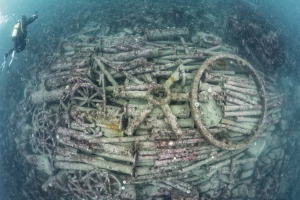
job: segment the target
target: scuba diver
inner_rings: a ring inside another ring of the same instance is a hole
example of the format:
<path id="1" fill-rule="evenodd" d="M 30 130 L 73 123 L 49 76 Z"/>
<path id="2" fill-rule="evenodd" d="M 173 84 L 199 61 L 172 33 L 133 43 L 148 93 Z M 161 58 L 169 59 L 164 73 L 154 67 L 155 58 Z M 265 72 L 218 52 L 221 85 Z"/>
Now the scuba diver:
<path id="1" fill-rule="evenodd" d="M 21 20 L 18 20 L 18 22 L 14 27 L 14 29 L 12 35 L 12 41 L 14 41 L 14 48 L 12 48 L 9 52 L 5 54 L 4 58 L 4 62 L 0 68 L 2 70 L 4 70 L 6 64 L 6 60 L 9 55 L 12 54 L 12 58 L 9 64 L 9 66 L 10 66 L 14 58 L 15 53 L 18 53 L 24 50 L 26 46 L 26 40 L 25 40 L 27 36 L 27 26 L 33 22 L 34 20 L 38 18 L 38 14 L 36 10 L 35 15 L 34 15 L 27 19 L 28 18 L 24 15 L 23 14 Z"/>

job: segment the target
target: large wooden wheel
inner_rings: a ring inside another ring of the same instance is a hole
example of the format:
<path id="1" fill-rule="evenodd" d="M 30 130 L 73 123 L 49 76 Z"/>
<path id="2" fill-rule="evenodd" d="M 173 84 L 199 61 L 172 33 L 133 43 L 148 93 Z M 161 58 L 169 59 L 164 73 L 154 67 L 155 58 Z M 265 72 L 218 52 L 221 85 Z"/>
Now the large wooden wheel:
<path id="1" fill-rule="evenodd" d="M 192 115 L 198 128 L 201 132 L 213 145 L 223 149 L 232 150 L 243 149 L 252 143 L 260 134 L 263 128 L 264 123 L 266 119 L 267 106 L 266 93 L 261 79 L 256 71 L 251 65 L 251 64 L 239 57 L 231 54 L 222 54 L 220 55 L 214 56 L 206 60 L 199 69 L 194 79 L 192 86 L 190 103 Z M 226 104 L 222 106 L 224 111 L 223 118 L 229 116 L 232 118 L 237 117 L 246 117 L 251 119 L 254 116 L 259 116 L 258 121 L 251 131 L 240 131 L 244 129 L 235 128 L 230 125 L 224 125 L 229 131 L 247 133 L 247 139 L 235 143 L 224 137 L 220 140 L 212 133 L 210 131 L 203 121 L 202 117 L 205 113 L 201 112 L 201 103 L 199 99 L 199 94 L 202 86 L 201 82 L 213 82 L 222 83 L 224 89 L 224 98 L 230 99 L 233 95 L 235 100 L 233 104 L 230 103 L 231 109 L 236 108 L 239 112 L 226 112 Z M 257 102 L 252 101 L 250 94 L 254 91 L 247 88 L 247 83 L 248 79 L 232 76 L 227 76 L 223 74 L 215 74 L 211 75 L 209 74 L 210 70 L 216 67 L 222 67 L 224 72 L 230 68 L 238 70 L 246 76 L 248 76 L 250 81 L 253 81 L 256 88 L 256 93 L 260 100 Z M 245 87 L 231 86 L 225 85 L 230 81 L 237 82 L 239 86 L 246 85 Z M 258 108 L 253 112 L 252 112 L 254 108 Z M 249 93 L 249 95 L 244 95 L 245 93 Z M 243 111 L 251 111 L 247 113 Z"/>
<path id="2" fill-rule="evenodd" d="M 103 99 L 101 90 L 96 86 L 90 83 L 78 83 L 80 84 L 76 84 L 73 93 L 72 100 L 76 102 L 77 105 L 82 107 L 97 108 L 97 105 L 95 104 L 102 103 L 103 103 Z"/>
<path id="3" fill-rule="evenodd" d="M 91 199 L 89 200 L 98 199 L 105 199 L 109 200 L 116 199 L 121 193 L 122 189 L 122 185 L 117 176 L 110 172 L 103 170 L 97 169 L 88 172 L 78 171 L 69 171 L 67 175 L 69 180 L 68 181 L 68 186 L 73 195 L 79 199 Z"/>

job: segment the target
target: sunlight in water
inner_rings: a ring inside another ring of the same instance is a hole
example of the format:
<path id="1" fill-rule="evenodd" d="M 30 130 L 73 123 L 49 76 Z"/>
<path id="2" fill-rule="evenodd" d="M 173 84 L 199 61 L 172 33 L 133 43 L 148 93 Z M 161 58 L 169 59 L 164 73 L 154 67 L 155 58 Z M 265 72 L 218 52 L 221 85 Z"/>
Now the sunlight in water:
<path id="1" fill-rule="evenodd" d="M 0 25 L 9 21 L 12 20 L 12 19 L 14 15 L 14 14 L 11 16 L 7 16 L 9 15 L 2 16 L 1 11 L 0 13 Z"/>

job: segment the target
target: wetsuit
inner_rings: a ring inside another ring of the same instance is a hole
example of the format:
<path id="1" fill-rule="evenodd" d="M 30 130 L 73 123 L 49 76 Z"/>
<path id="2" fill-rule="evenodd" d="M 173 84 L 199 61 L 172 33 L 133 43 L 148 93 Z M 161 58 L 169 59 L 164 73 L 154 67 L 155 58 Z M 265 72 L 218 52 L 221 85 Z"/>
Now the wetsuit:
<path id="1" fill-rule="evenodd" d="M 21 18 L 23 19 L 19 20 L 20 25 L 19 28 L 21 30 L 18 30 L 19 32 L 18 36 L 13 38 L 14 44 L 15 42 L 13 50 L 10 50 L 10 52 L 8 52 L 8 56 L 11 51 L 11 54 L 14 49 L 16 53 L 20 52 L 24 50 L 26 46 L 26 40 L 25 40 L 27 36 L 27 26 L 33 22 L 37 17 L 38 19 L 38 15 L 37 14 L 27 19 Z"/>
<path id="2" fill-rule="evenodd" d="M 13 59 L 14 55 L 14 53 L 18 53 L 24 50 L 26 46 L 27 28 L 27 26 L 33 22 L 34 20 L 38 18 L 38 15 L 36 11 L 36 14 L 27 19 L 25 16 L 22 16 L 22 19 L 18 21 L 18 23 L 15 27 L 19 24 L 19 25 L 16 31 L 17 31 L 15 36 L 13 32 L 13 36 L 12 40 L 14 41 L 14 48 L 12 48 L 9 52 L 5 54 L 4 61 L 4 62 L 0 68 L 3 70 L 5 67 L 6 59 L 9 55 L 13 53 L 12 59 Z M 12 61 L 9 63 L 11 64 Z"/>

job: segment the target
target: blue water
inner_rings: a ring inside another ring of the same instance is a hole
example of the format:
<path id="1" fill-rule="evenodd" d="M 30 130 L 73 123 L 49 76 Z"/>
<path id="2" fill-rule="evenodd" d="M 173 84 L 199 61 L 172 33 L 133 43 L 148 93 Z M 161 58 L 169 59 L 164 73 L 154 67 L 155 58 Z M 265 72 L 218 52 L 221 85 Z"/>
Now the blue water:
<path id="1" fill-rule="evenodd" d="M 299 57 L 300 51 L 299 47 L 300 35 L 299 36 L 300 26 L 299 22 L 300 16 L 300 5 L 298 1 L 288 0 L 290 1 L 280 1 L 274 0 L 276 1 L 252 1 L 253 3 L 257 3 L 259 10 L 271 21 L 275 24 L 277 29 L 279 33 L 281 33 L 284 38 L 289 55 L 290 53 L 289 62 L 295 70 L 299 70 L 297 66 L 299 65 Z"/>
<path id="2" fill-rule="evenodd" d="M 44 42 L 47 36 L 49 27 L 61 28 L 63 36 L 67 34 L 65 26 L 72 26 L 67 23 L 73 17 L 75 18 L 82 7 L 95 2 L 109 4 L 121 2 L 126 2 L 126 0 L 112 1 L 96 0 L 87 0 L 83 1 L 77 0 L 0 0 L 0 63 L 2 63 L 4 54 L 14 46 L 11 40 L 11 35 L 13 27 L 22 14 L 29 16 L 33 15 L 36 10 L 39 14 L 39 18 L 27 27 L 29 41 L 28 47 L 29 49 L 32 41 L 37 46 L 36 55 L 43 56 L 43 52 L 40 52 L 39 49 L 45 50 L 47 45 Z M 296 0 L 249 0 L 252 4 L 256 5 L 258 10 L 271 22 L 276 26 L 278 33 L 283 39 L 287 54 L 287 59 L 284 66 L 287 70 L 283 70 L 284 76 L 287 76 L 292 84 L 299 84 L 300 77 L 300 1 Z M 20 79 L 22 73 L 28 73 L 27 68 L 33 64 L 31 60 L 23 53 L 19 53 L 10 68 L 6 68 L 5 72 L 0 72 L 0 134 L 5 135 L 8 139 L 4 145 L 0 145 L 0 155 L 4 152 L 4 148 L 8 148 L 9 144 L 9 140 L 13 141 L 12 133 L 8 128 L 10 114 L 14 110 L 17 103 L 22 97 L 23 83 Z M 17 173 L 18 169 L 13 169 L 17 166 L 4 166 L 0 158 L 0 200 L 7 200 L 13 191 L 9 190 L 5 187 L 6 182 L 4 180 L 9 179 L 5 170 L 10 169 L 15 172 L 14 180 L 19 182 L 22 178 Z M 16 182 L 15 193 L 15 199 L 19 199 L 20 191 L 18 191 L 19 187 Z M 144 2 L 146 7 L 152 0 L 138 0 L 138 3 Z M 296 109 L 290 113 L 296 117 L 300 111 Z M 182 2 L 193 5 L 193 1 L 186 0 Z M 55 34 L 53 40 L 59 40 L 59 35 Z M 199 0 L 206 4 L 209 0 Z M 294 200 L 300 199 L 300 193 Z M 295 120 L 300 123 L 300 116 Z M 104 8 L 99 7 L 99 13 Z M 300 185 L 300 178 L 296 184 Z M 14 98 L 10 98 L 10 94 L 14 96 Z M 153 0 L 154 3 L 160 0 Z M 222 1 L 226 5 L 226 0 Z"/>

